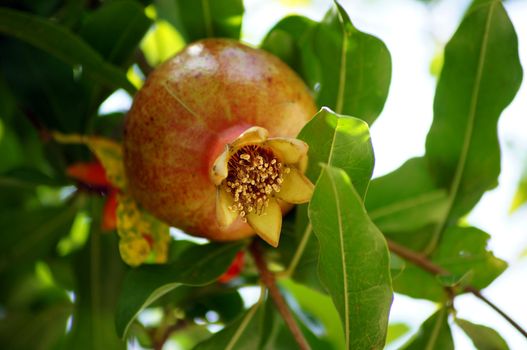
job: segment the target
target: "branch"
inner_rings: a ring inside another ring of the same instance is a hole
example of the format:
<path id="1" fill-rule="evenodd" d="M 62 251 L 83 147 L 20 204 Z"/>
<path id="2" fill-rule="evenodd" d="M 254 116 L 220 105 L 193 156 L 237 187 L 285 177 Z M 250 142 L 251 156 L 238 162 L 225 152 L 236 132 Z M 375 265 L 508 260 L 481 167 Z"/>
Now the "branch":
<path id="1" fill-rule="evenodd" d="M 435 275 L 446 275 L 450 274 L 449 271 L 434 263 L 428 260 L 426 256 L 411 250 L 399 244 L 387 239 L 388 246 L 391 251 L 401 257 L 428 272 Z M 509 316 L 506 313 L 485 297 L 484 297 L 478 289 L 470 285 L 464 287 L 464 291 L 471 293 L 491 307 L 515 328 L 527 339 L 527 331 L 525 330 Z"/>
<path id="2" fill-rule="evenodd" d="M 303 335 L 299 327 L 289 309 L 284 299 L 277 286 L 274 274 L 268 270 L 267 265 L 262 253 L 261 249 L 257 240 L 253 240 L 249 248 L 260 275 L 262 281 L 269 291 L 269 293 L 275 304 L 278 310 L 299 346 L 300 350 L 308 350 L 310 347 Z"/>

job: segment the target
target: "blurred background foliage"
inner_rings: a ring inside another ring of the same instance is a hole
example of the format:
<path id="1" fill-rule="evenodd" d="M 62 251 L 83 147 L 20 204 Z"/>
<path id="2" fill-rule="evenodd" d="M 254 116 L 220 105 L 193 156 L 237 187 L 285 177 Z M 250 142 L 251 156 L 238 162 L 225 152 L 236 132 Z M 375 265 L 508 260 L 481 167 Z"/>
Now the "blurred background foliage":
<path id="1" fill-rule="evenodd" d="M 0 347 L 4 349 L 89 349 L 160 348 L 167 340 L 185 349 L 193 347 L 227 325 L 213 340 L 200 344 L 199 348 L 219 348 L 228 343 L 250 309 L 240 292 L 243 287 L 259 285 L 252 261 L 246 261 L 244 273 L 228 283 L 213 283 L 227 268 L 242 244 L 204 246 L 181 239 L 173 241 L 168 259 L 178 270 L 152 266 L 132 271 L 120 259 L 116 233 L 101 231 L 102 214 L 106 193 L 73 180 L 67 176 L 67 167 L 76 162 L 94 160 L 86 147 L 60 144 L 52 140 L 50 130 L 67 133 L 96 134 L 120 141 L 124 113 L 103 114 L 101 106 L 115 92 L 132 94 L 139 88 L 151 69 L 177 52 L 188 43 L 204 37 L 240 38 L 244 11 L 243 1 L 129 0 L 0 0 L 0 228 Z M 348 19 L 346 31 L 358 31 L 358 52 L 368 58 L 371 65 L 349 68 L 346 81 L 352 89 L 360 84 L 353 73 L 362 70 L 371 90 L 362 89 L 340 104 L 338 100 L 340 67 L 332 63 L 342 40 L 342 13 L 333 7 L 321 23 L 299 15 L 287 17 L 276 24 L 263 39 L 261 47 L 279 56 L 300 74 L 312 90 L 320 106 L 329 106 L 339 113 L 359 116 L 371 125 L 381 112 L 388 93 L 391 73 L 390 54 L 382 41 L 355 28 Z M 398 171 L 373 181 L 366 204 L 374 223 L 389 237 L 416 250 L 424 249 L 431 242 L 420 233 L 439 221 L 436 214 L 442 212 L 446 195 L 443 188 L 437 188 L 423 169 L 423 160 L 417 158 L 405 163 Z M 329 297 L 322 292 L 311 260 L 318 250 L 309 248 L 293 279 L 284 279 L 279 284 L 313 349 L 342 349 L 343 337 L 338 315 Z M 430 258 L 437 263 L 446 262 L 453 273 L 463 275 L 466 270 L 450 258 L 471 248 L 478 259 L 471 267 L 477 271 L 476 286 L 484 288 L 505 269 L 505 263 L 486 250 L 487 234 L 474 228 L 456 228 L 445 233 L 446 238 Z M 269 301 L 261 297 L 249 328 L 239 341 L 249 348 L 258 341 L 262 349 L 294 348 L 291 336 Z M 396 291 L 419 298 L 442 301 L 445 281 L 440 281 L 392 256 L 392 272 Z M 305 229 L 305 208 L 287 218 L 281 250 L 269 253 L 278 270 L 288 265 L 293 257 L 299 228 Z M 409 195 L 431 193 L 431 201 L 419 212 L 406 211 L 393 218 L 376 210 L 399 200 L 402 193 Z M 516 210 L 527 202 L 527 177 L 524 173 L 511 209 Z M 409 332 L 407 324 L 391 323 L 388 330 L 388 343 Z M 431 73 L 439 75 L 443 66 L 443 50 L 439 52 L 431 64 Z M 421 334 L 427 334 L 434 319 L 446 322 L 441 309 L 422 325 Z M 490 333 L 460 319 L 461 328 L 477 333 Z M 309 5 L 309 0 L 280 0 L 283 6 Z M 402 178 L 416 173 L 423 175 L 401 189 Z M 156 300 L 134 320 L 146 299 L 155 294 Z M 455 240 L 461 234 L 455 230 L 471 231 L 465 243 Z M 161 293 L 156 288 L 175 282 L 180 286 Z M 136 301 L 130 293 L 120 297 L 123 286 L 137 292 Z M 180 271 L 191 271 L 201 276 L 202 280 L 194 280 Z M 448 343 L 450 331 L 447 323 L 440 331 Z M 205 257 L 224 250 L 224 254 L 210 262 Z M 408 348 L 419 348 L 420 340 L 418 336 Z M 441 0 L 418 0 L 427 3 L 436 3 Z M 455 220 L 468 211 L 460 210 Z M 467 206 L 471 208 L 481 192 Z M 126 330 L 127 339 L 118 337 Z M 367 187 L 371 171 L 364 180 Z M 436 128 L 441 138 L 442 125 Z M 196 257 L 188 267 L 190 256 Z"/>

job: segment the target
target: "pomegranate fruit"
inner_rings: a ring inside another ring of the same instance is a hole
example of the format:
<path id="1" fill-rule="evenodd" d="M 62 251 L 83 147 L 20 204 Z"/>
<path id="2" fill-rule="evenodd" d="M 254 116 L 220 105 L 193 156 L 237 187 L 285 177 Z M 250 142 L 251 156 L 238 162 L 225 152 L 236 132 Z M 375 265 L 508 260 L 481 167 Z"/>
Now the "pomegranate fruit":
<path id="1" fill-rule="evenodd" d="M 256 233 L 273 246 L 277 246 L 281 227 L 282 213 L 292 206 L 286 203 L 303 203 L 309 200 L 314 186 L 303 175 L 307 159 L 307 144 L 294 138 L 316 111 L 315 104 L 302 80 L 285 64 L 270 54 L 228 39 L 206 39 L 187 46 L 184 50 L 155 69 L 135 97 L 125 122 L 124 145 L 124 159 L 129 191 L 144 208 L 160 219 L 190 234 L 216 240 L 233 240 L 246 237 Z"/>

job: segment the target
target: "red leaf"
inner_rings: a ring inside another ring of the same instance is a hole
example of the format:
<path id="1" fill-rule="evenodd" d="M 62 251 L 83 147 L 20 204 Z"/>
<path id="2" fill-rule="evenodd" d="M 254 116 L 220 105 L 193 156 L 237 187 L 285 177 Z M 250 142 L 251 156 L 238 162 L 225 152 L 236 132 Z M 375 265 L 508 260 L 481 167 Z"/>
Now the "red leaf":
<path id="1" fill-rule="evenodd" d="M 117 219 L 116 212 L 118 203 L 117 198 L 117 194 L 119 190 L 112 188 L 105 203 L 103 210 L 103 214 L 102 223 L 101 227 L 103 231 L 108 231 L 115 230 L 117 226 Z"/>
<path id="2" fill-rule="evenodd" d="M 104 169 L 100 163 L 96 161 L 92 162 L 76 163 L 69 166 L 66 171 L 67 175 L 81 182 L 89 185 L 98 186 L 112 186 L 108 180 Z"/>
<path id="3" fill-rule="evenodd" d="M 243 269 L 244 265 L 244 251 L 239 251 L 227 271 L 221 276 L 219 277 L 218 281 L 222 283 L 226 283 L 233 279 L 239 275 Z"/>

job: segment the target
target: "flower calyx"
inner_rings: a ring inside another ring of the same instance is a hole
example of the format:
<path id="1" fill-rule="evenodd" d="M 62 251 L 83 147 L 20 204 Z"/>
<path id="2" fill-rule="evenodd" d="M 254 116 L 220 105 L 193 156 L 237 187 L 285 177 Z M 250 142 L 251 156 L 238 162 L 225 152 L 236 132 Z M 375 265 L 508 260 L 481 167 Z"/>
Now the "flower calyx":
<path id="1" fill-rule="evenodd" d="M 278 244 L 281 230 L 283 208 L 288 208 L 286 203 L 297 204 L 305 203 L 309 201 L 313 192 L 313 185 L 303 174 L 307 164 L 307 156 L 308 146 L 305 142 L 293 138 L 279 137 L 269 138 L 267 130 L 261 127 L 251 127 L 241 134 L 231 143 L 226 145 L 224 152 L 215 160 L 210 173 L 211 179 L 217 188 L 216 201 L 216 214 L 219 225 L 223 228 L 229 227 L 235 220 L 239 219 L 249 224 L 260 237 L 275 248 Z"/>

